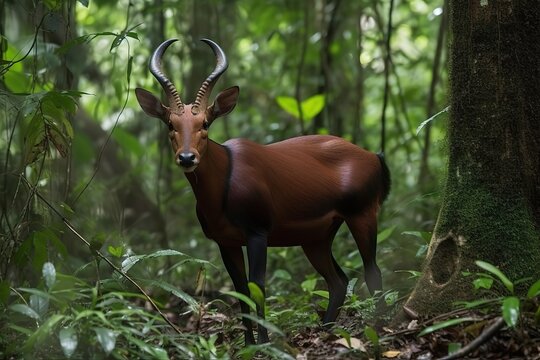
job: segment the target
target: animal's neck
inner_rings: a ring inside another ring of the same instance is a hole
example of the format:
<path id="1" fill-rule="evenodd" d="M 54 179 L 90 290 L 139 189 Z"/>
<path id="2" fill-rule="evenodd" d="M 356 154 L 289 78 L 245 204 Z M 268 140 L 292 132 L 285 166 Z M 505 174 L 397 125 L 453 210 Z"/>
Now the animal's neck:
<path id="1" fill-rule="evenodd" d="M 228 186 L 230 166 L 230 157 L 227 148 L 209 139 L 206 151 L 195 171 L 185 174 L 192 187 L 195 195 L 198 201 L 204 201 L 207 199 L 223 199 Z"/>

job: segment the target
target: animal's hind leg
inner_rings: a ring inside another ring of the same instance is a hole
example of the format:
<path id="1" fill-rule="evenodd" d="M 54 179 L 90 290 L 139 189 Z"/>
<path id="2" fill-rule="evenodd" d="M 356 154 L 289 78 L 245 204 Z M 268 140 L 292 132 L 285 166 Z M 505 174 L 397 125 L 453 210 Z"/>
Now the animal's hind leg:
<path id="1" fill-rule="evenodd" d="M 368 288 L 371 294 L 378 290 L 382 290 L 382 279 L 380 270 L 376 262 L 377 232 L 377 217 L 375 211 L 369 212 L 354 216 L 346 220 L 346 222 L 355 240 L 363 261 L 365 272 L 365 280 Z"/>
<path id="2" fill-rule="evenodd" d="M 323 324 L 326 325 L 335 321 L 339 313 L 339 309 L 343 304 L 345 298 L 348 281 L 347 277 L 335 260 L 331 251 L 331 241 L 320 244 L 312 244 L 303 246 L 303 249 L 308 259 L 318 273 L 322 275 L 328 285 L 329 297 L 329 302 L 328 307 L 323 318 Z"/>

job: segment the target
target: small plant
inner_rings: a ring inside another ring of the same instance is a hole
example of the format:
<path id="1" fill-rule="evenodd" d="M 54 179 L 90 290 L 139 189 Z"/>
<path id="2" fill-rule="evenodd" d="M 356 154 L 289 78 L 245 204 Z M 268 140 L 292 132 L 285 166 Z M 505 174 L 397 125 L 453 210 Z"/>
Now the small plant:
<path id="1" fill-rule="evenodd" d="M 497 296 L 493 298 L 455 303 L 465 309 L 477 309 L 485 311 L 493 309 L 494 305 L 499 307 L 502 316 L 487 328 L 486 333 L 493 333 L 505 324 L 511 328 L 516 327 L 519 323 L 522 305 L 540 295 L 540 279 L 530 286 L 525 297 L 518 296 L 515 291 L 517 285 L 531 279 L 523 279 L 516 281 L 512 281 L 498 268 L 490 263 L 478 260 L 474 263 L 485 272 L 477 273 L 477 277 L 472 282 L 476 290 L 492 291 L 495 284 L 499 284 L 501 289 L 507 294 L 501 296 Z M 423 329 L 417 336 L 423 336 L 442 329 L 469 322 L 474 322 L 479 321 L 477 317 L 465 316 L 467 317 L 454 318 L 434 324 Z M 454 354 L 461 349 L 461 343 L 450 343 L 448 350 L 449 354 Z M 535 322 L 538 323 L 540 319 L 540 306 L 535 310 Z M 470 273 L 464 273 L 465 276 L 473 275 Z"/>

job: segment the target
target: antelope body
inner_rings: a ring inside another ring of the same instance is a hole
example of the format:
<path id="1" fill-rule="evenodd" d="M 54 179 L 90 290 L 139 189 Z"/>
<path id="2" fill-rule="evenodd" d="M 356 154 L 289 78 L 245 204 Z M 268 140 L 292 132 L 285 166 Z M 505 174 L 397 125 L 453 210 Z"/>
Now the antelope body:
<path id="1" fill-rule="evenodd" d="M 297 137 L 269 145 L 260 145 L 245 139 L 230 140 L 221 145 L 208 139 L 208 127 L 218 117 L 228 114 L 236 104 L 239 88 L 231 87 L 219 93 L 212 104 L 208 106 L 208 99 L 214 84 L 227 67 L 226 57 L 220 47 L 210 40 L 203 39 L 212 49 L 217 59 L 216 68 L 203 83 L 193 104 L 183 104 L 175 87 L 161 71 L 161 59 L 168 46 L 176 40 L 172 39 L 161 44 L 152 55 L 150 70 L 163 87 L 170 105 L 164 105 L 148 91 L 137 88 L 136 93 L 140 105 L 148 115 L 159 118 L 168 126 L 176 163 L 183 169 L 197 200 L 197 215 L 205 235 L 218 244 L 224 264 L 237 291 L 249 296 L 248 280 L 258 285 L 264 294 L 267 246 L 301 246 L 310 262 L 326 281 L 329 292 L 329 306 L 323 318 L 324 325 L 334 322 L 345 298 L 348 279 L 332 255 L 331 244 L 337 231 L 344 221 L 353 235 L 363 260 L 367 286 L 371 293 L 382 288 L 381 274 L 376 262 L 377 212 L 390 190 L 390 174 L 383 157 L 360 148 L 338 137 L 317 135 Z M 243 318 L 246 343 L 254 343 L 251 320 Z M 258 325 L 258 343 L 268 342 L 268 335 L 266 329 Z M 247 246 L 248 277 L 245 270 L 242 246 Z M 249 307 L 241 301 L 241 311 L 249 314 Z M 258 316 L 263 316 L 263 308 L 257 306 Z"/>

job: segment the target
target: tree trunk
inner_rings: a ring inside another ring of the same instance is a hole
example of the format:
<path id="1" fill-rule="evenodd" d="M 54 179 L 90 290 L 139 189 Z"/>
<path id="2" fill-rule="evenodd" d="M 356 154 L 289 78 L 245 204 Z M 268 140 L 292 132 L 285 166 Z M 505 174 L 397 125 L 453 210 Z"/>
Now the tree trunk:
<path id="1" fill-rule="evenodd" d="M 540 278 L 540 243 L 539 239 L 540 213 L 540 70 L 540 4 L 537 0 L 523 1 L 485 1 L 452 2 L 450 10 L 451 29 L 453 40 L 451 47 L 451 112 L 448 132 L 449 164 L 443 203 L 431 242 L 423 273 L 405 306 L 419 313 L 426 314 L 448 310 L 454 301 L 469 299 L 473 293 L 471 278 L 462 277 L 462 271 L 477 272 L 474 260 L 484 260 L 496 265 L 513 281 L 530 277 L 534 280 Z"/>

